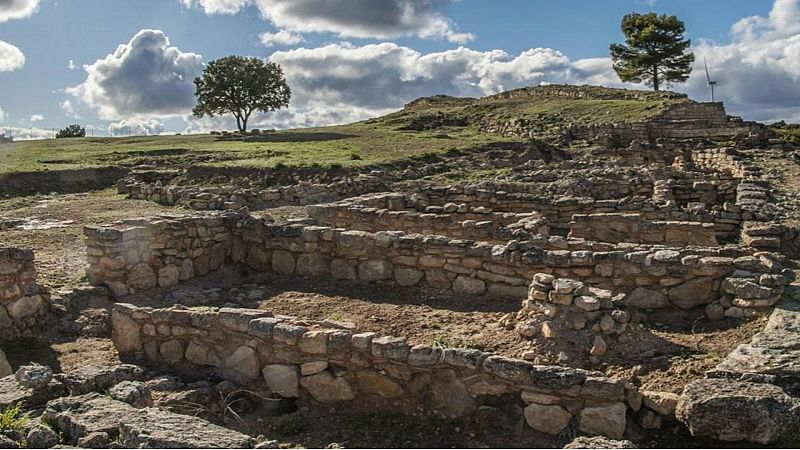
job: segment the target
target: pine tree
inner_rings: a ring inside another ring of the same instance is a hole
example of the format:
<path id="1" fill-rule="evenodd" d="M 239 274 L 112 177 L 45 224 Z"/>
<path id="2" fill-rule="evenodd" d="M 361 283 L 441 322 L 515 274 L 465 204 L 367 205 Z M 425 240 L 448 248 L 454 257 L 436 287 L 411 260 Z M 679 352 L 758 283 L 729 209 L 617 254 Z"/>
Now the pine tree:
<path id="1" fill-rule="evenodd" d="M 621 28 L 626 40 L 625 44 L 611 44 L 610 49 L 614 69 L 622 82 L 644 83 L 652 86 L 656 92 L 664 82 L 685 82 L 688 78 L 695 58 L 693 53 L 686 53 L 692 42 L 688 39 L 684 39 L 685 24 L 675 16 L 631 13 L 622 18 Z"/>

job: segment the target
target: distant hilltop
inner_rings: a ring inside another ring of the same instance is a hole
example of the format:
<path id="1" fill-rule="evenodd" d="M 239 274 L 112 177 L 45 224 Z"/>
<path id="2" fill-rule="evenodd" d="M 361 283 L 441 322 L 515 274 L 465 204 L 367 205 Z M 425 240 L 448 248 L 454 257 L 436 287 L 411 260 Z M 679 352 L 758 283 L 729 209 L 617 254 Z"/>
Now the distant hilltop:
<path id="1" fill-rule="evenodd" d="M 405 130 L 418 131 L 452 127 L 474 127 L 483 132 L 526 138 L 556 138 L 560 140 L 590 140 L 605 139 L 609 145 L 624 146 L 635 140 L 650 142 L 660 139 L 705 139 L 719 141 L 746 139 L 753 141 L 765 141 L 768 133 L 763 125 L 727 115 L 722 103 L 695 102 L 683 94 L 666 91 L 650 91 L 610 88 L 595 86 L 548 85 L 516 89 L 481 98 L 464 98 L 441 95 L 420 98 L 406 104 L 403 110 L 369 121 Z"/>

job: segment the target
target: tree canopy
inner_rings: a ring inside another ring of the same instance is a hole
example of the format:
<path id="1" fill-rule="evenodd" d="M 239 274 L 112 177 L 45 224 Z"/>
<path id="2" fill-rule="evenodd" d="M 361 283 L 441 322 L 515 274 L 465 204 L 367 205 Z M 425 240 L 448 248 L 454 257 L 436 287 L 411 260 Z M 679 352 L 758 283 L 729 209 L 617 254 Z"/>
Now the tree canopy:
<path id="1" fill-rule="evenodd" d="M 625 44 L 611 44 L 610 51 L 613 62 L 613 67 L 622 82 L 644 83 L 652 86 L 657 92 L 663 82 L 683 82 L 688 79 L 695 57 L 693 53 L 686 53 L 692 42 L 688 39 L 684 39 L 685 24 L 675 16 L 659 15 L 652 13 L 644 14 L 632 13 L 624 16 L 621 23 L 621 29 L 625 37 Z"/>
<path id="2" fill-rule="evenodd" d="M 85 137 L 86 133 L 85 128 L 77 124 L 72 124 L 58 131 L 56 135 L 56 139 L 57 138 Z"/>
<path id="3" fill-rule="evenodd" d="M 219 115 L 230 113 L 236 117 L 238 130 L 243 132 L 247 131 L 247 124 L 252 113 L 258 111 L 266 113 L 288 106 L 291 95 L 291 91 L 284 78 L 282 69 L 277 63 L 265 62 L 258 58 L 250 58 L 238 56 L 228 56 L 210 62 L 204 70 L 202 76 L 195 79 L 197 104 L 193 111 L 194 115 L 198 117 Z"/>

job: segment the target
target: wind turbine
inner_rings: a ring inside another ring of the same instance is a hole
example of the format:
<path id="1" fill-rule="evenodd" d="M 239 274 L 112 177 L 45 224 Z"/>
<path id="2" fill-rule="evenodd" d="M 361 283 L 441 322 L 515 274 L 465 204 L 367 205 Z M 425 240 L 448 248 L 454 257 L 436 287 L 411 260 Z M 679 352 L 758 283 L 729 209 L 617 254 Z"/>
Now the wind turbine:
<path id="1" fill-rule="evenodd" d="M 707 83 L 710 88 L 711 96 L 711 102 L 715 102 L 715 86 L 719 85 L 719 82 L 711 79 L 706 59 L 704 56 L 704 64 L 705 72 L 707 80 Z"/>

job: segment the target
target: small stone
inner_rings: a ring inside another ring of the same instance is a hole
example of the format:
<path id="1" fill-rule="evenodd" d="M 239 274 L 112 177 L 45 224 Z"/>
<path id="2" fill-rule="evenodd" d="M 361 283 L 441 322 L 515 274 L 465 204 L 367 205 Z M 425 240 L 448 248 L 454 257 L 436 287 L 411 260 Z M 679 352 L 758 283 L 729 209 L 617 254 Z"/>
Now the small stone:
<path id="1" fill-rule="evenodd" d="M 22 387 L 35 390 L 43 388 L 47 386 L 53 377 L 53 372 L 49 367 L 34 363 L 33 364 L 22 366 L 18 369 L 15 375 L 15 378 L 18 384 Z"/>
<path id="2" fill-rule="evenodd" d="M 707 305 L 705 309 L 705 314 L 706 318 L 710 321 L 722 321 L 725 317 L 725 308 L 719 303 L 714 302 Z"/>
<path id="3" fill-rule="evenodd" d="M 593 356 L 602 356 L 606 354 L 607 350 L 607 344 L 600 335 L 596 335 L 593 341 L 592 346 L 589 353 Z"/>
<path id="4" fill-rule="evenodd" d="M 321 372 L 328 368 L 328 361 L 314 361 L 300 365 L 301 375 L 306 376 L 313 375 Z"/>
<path id="5" fill-rule="evenodd" d="M 124 381 L 110 388 L 109 394 L 113 399 L 127 403 L 137 408 L 142 408 L 152 406 L 153 402 L 150 389 L 144 382 L 138 381 Z"/>
<path id="6" fill-rule="evenodd" d="M 37 425 L 28 431 L 26 438 L 27 448 L 51 448 L 55 446 L 59 443 L 59 435 L 54 430 L 47 426 L 43 425 Z"/>
<path id="7" fill-rule="evenodd" d="M 574 299 L 574 305 L 584 311 L 590 312 L 600 310 L 600 301 L 594 297 L 586 296 L 579 296 Z"/>

